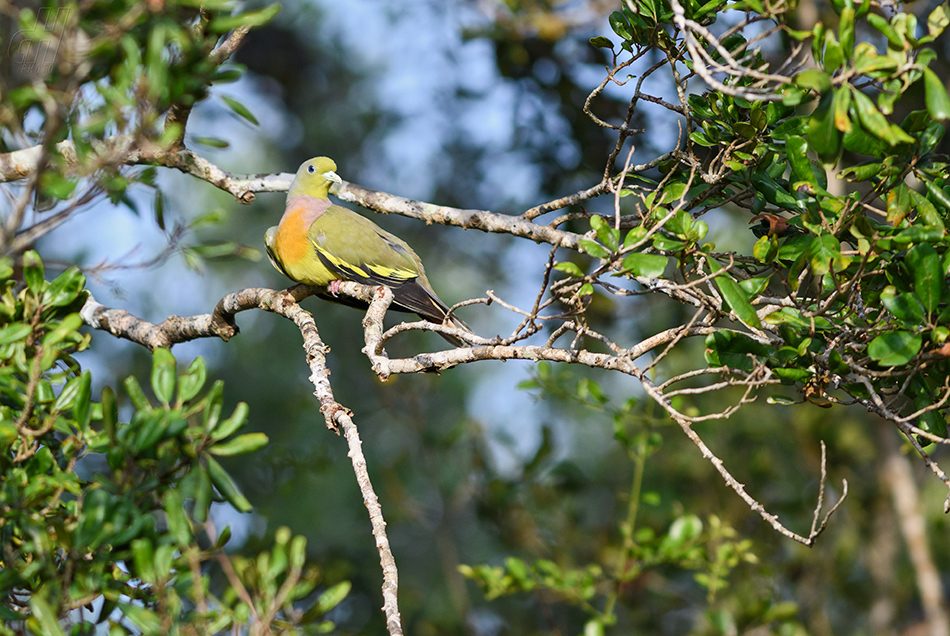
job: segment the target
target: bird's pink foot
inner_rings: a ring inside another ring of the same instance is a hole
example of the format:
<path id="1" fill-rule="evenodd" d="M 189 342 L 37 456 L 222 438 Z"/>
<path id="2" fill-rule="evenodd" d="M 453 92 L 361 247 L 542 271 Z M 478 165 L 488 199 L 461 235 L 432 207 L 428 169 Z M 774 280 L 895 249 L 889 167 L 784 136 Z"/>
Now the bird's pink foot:
<path id="1" fill-rule="evenodd" d="M 329 291 L 333 296 L 337 296 L 340 290 L 343 281 L 338 279 L 330 281 L 329 286 Z"/>

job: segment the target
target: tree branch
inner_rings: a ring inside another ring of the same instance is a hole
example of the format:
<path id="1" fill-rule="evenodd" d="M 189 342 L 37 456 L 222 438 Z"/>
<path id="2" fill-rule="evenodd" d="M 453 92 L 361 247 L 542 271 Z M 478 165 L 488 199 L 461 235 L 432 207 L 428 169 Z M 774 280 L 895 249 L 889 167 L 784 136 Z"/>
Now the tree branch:
<path id="1" fill-rule="evenodd" d="M 425 221 L 494 233 L 505 233 L 543 243 L 576 250 L 580 235 L 533 222 L 527 218 L 478 210 L 467 210 L 417 201 L 369 189 L 344 181 L 336 194 L 341 200 L 353 202 L 376 212 L 396 214 Z M 150 142 L 136 139 L 129 135 L 119 135 L 91 143 L 98 162 L 125 165 L 156 165 L 173 168 L 207 182 L 229 193 L 243 203 L 253 202 L 256 192 L 280 192 L 288 190 L 293 178 L 290 173 L 236 175 L 224 170 L 190 150 L 182 148 L 167 149 Z M 26 178 L 37 169 L 42 153 L 40 145 L 0 155 L 0 183 Z M 55 145 L 68 167 L 76 168 L 79 161 L 73 141 L 66 140 Z"/>
<path id="2" fill-rule="evenodd" d="M 335 400 L 326 363 L 327 348 L 320 338 L 312 315 L 299 305 L 300 300 L 319 290 L 302 284 L 282 291 L 258 288 L 251 288 L 229 294 L 220 300 L 212 313 L 183 318 L 172 316 L 157 325 L 138 318 L 123 310 L 106 308 L 90 297 L 80 312 L 86 324 L 153 349 L 203 337 L 220 337 L 226 341 L 239 331 L 233 321 L 235 313 L 256 307 L 278 314 L 294 322 L 301 333 L 312 385 L 327 427 L 336 432 L 342 431 L 348 446 L 348 452 L 370 520 L 383 574 L 382 594 L 388 631 L 391 636 L 401 636 L 403 632 L 398 604 L 398 571 L 385 530 L 386 522 L 370 479 L 357 428 L 348 409 Z M 342 290 L 357 297 L 365 297 L 373 288 L 346 282 Z"/>

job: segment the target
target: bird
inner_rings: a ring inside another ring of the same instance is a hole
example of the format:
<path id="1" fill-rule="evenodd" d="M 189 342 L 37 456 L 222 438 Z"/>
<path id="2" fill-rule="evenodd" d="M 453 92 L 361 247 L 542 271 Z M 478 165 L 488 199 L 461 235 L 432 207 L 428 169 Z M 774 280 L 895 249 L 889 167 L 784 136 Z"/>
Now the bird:
<path id="1" fill-rule="evenodd" d="M 414 312 L 425 320 L 438 324 L 444 324 L 474 335 L 472 329 L 461 319 L 448 314 L 448 307 L 438 296 L 428 280 L 421 260 L 408 244 L 365 217 L 345 207 L 331 203 L 329 193 L 331 185 L 342 183 L 332 159 L 320 156 L 305 161 L 298 169 L 288 191 L 285 210 L 279 224 L 268 229 L 265 236 L 266 251 L 272 265 L 287 277 L 299 283 L 320 287 L 327 286 L 330 292 L 329 300 L 365 307 L 366 305 L 353 300 L 335 298 L 341 281 L 350 281 L 370 285 L 385 285 L 391 289 L 394 297 L 392 308 L 401 311 Z M 442 337 L 455 346 L 467 346 L 466 342 L 457 337 L 439 333 Z"/>

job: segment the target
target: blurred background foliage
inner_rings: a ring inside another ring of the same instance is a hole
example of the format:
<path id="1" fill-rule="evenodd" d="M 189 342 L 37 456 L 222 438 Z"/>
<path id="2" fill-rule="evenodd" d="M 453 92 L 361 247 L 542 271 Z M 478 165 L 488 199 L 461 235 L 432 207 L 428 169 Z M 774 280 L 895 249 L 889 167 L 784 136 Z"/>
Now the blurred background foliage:
<path id="1" fill-rule="evenodd" d="M 810 550 L 777 535 L 739 500 L 664 415 L 651 406 L 631 379 L 576 368 L 492 362 L 456 369 L 439 376 L 403 376 L 380 384 L 361 356 L 360 313 L 313 299 L 307 302 L 328 345 L 336 398 L 355 411 L 400 573 L 400 604 L 407 634 L 434 634 L 872 634 L 915 633 L 923 614 L 896 507 L 890 462 L 905 461 L 894 430 L 857 409 L 749 404 L 727 421 L 703 425 L 704 438 L 769 510 L 799 532 L 811 525 L 822 441 L 827 444 L 832 485 L 847 477 L 852 493 L 818 544 Z M 585 98 L 603 77 L 610 52 L 590 46 L 588 38 L 605 33 L 614 2 L 291 1 L 268 24 L 252 30 L 227 67 L 246 70 L 236 83 L 215 85 L 191 114 L 185 142 L 221 167 L 236 173 L 287 172 L 314 154 L 333 156 L 345 180 L 407 197 L 453 206 L 515 213 L 598 182 L 616 138 L 580 112 Z M 342 633 L 385 633 L 379 593 L 379 563 L 343 441 L 327 432 L 312 396 L 296 328 L 272 315 L 256 312 L 240 315 L 241 335 L 230 342 L 194 342 L 175 348 L 179 370 L 204 355 L 208 377 L 225 381 L 224 412 L 248 404 L 245 433 L 265 432 L 270 443 L 253 453 L 220 459 L 252 506 L 250 513 L 215 504 L 210 513 L 218 527 L 231 526 L 230 554 L 251 557 L 288 544 L 287 528 L 306 539 L 306 558 L 320 567 L 320 591 L 349 581 L 353 589 L 318 625 Z M 207 312 L 223 293 L 249 286 L 282 287 L 287 282 L 259 258 L 264 230 L 282 214 L 283 194 L 262 194 L 245 206 L 207 184 L 160 168 L 153 188 L 136 184 L 114 205 L 100 203 L 42 240 L 38 247 L 53 277 L 70 262 L 80 264 L 97 299 L 151 320 Z M 449 303 L 493 290 L 522 303 L 530 302 L 549 250 L 523 242 L 391 217 L 374 220 L 408 241 L 425 260 L 434 287 Z M 141 348 L 96 331 L 90 347 L 74 358 L 92 373 L 92 395 L 130 375 L 148 378 L 154 360 Z M 935 561 L 948 586 L 948 520 L 941 513 L 942 487 L 917 460 L 910 461 Z M 597 320 L 647 332 L 685 321 L 679 308 L 629 304 L 620 311 L 605 297 Z M 647 157 L 676 139 L 676 124 L 660 109 L 644 108 L 635 125 L 650 131 L 637 139 Z M 742 219 L 721 211 L 707 217 L 716 244 L 749 250 L 755 239 Z M 463 314 L 480 334 L 504 333 L 511 325 L 474 307 Z M 600 118 L 621 120 L 628 106 L 623 91 L 608 90 L 597 107 Z M 802 1 L 796 13 L 804 28 L 833 14 L 822 2 Z M 261 124 L 253 125 L 222 98 L 239 99 Z M 933 64 L 945 78 L 950 57 L 942 48 Z M 413 334 L 405 348 L 435 346 L 425 335 Z M 609 212 L 611 200 L 593 200 L 587 210 Z M 11 64 L 5 69 L 9 84 L 24 86 Z M 211 586 L 224 584 L 210 560 Z"/>

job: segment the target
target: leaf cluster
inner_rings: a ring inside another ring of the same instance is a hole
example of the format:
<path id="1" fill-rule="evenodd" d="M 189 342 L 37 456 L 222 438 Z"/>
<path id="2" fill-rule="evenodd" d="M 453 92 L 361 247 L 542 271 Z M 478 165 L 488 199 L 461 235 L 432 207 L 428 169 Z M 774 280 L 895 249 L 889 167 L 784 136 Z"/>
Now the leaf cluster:
<path id="1" fill-rule="evenodd" d="M 870 2 L 833 4 L 837 25 L 818 24 L 808 31 L 795 31 L 785 23 L 786 6 L 744 2 L 709 7 L 672 1 L 694 23 L 677 22 L 676 11 L 646 7 L 643 13 L 632 12 L 629 3 L 611 16 L 611 26 L 635 60 L 637 49 L 651 43 L 667 50 L 671 66 L 680 62 L 696 72 L 676 77 L 684 90 L 702 68 L 720 73 L 722 90 L 702 94 L 681 92 L 681 110 L 686 128 L 685 144 L 658 164 L 660 174 L 634 173 L 625 177 L 615 218 L 591 216 L 589 237 L 580 241 L 580 250 L 593 259 L 590 268 L 575 260 L 555 265 L 570 278 L 554 285 L 560 295 L 590 296 L 599 290 L 616 295 L 641 295 L 659 291 L 699 310 L 707 326 L 725 318 L 735 326 L 706 335 L 704 356 L 710 369 L 730 369 L 747 384 L 782 383 L 798 387 L 803 399 L 822 405 L 857 402 L 888 419 L 913 422 L 927 443 L 946 437 L 950 301 L 945 291 L 950 264 L 948 159 L 942 152 L 950 99 L 933 66 L 937 53 L 932 47 L 950 23 L 948 4 L 939 5 L 926 16 L 923 36 L 916 15 L 901 11 L 888 18 L 876 13 Z M 708 230 L 702 216 L 723 207 L 746 218 L 758 238 L 747 253 L 723 253 L 704 241 Z M 803 57 L 810 52 L 815 68 L 797 71 L 791 60 L 774 72 L 755 42 L 781 32 Z M 731 8 L 747 11 L 744 20 L 714 29 Z M 655 23 L 669 41 L 644 40 L 644 29 Z M 750 39 L 746 34 L 759 23 L 772 29 Z M 914 108 L 914 90 L 924 94 L 924 108 Z M 609 279 L 619 277 L 636 281 L 632 287 Z"/>
<path id="2" fill-rule="evenodd" d="M 201 357 L 179 374 L 174 358 L 165 348 L 154 351 L 150 379 L 151 399 L 133 375 L 122 383 L 129 405 L 120 408 L 118 395 L 107 385 L 94 400 L 91 373 L 81 369 L 74 356 L 89 345 L 89 335 L 81 333 L 78 310 L 86 298 L 83 275 L 74 267 L 47 283 L 41 259 L 33 252 L 26 254 L 19 282 L 8 262 L 0 266 L 0 475 L 0 563 L 0 634 L 15 634 L 24 627 L 33 633 L 62 634 L 61 621 L 81 607 L 94 610 L 72 620 L 74 633 L 89 633 L 96 625 L 109 624 L 113 633 L 170 633 L 188 624 L 211 633 L 246 623 L 253 614 L 261 625 L 303 625 L 318 633 L 332 627 L 320 618 L 345 597 L 348 584 L 316 593 L 322 578 L 318 569 L 305 564 L 305 540 L 281 530 L 272 549 L 254 558 L 233 559 L 233 572 L 226 585 L 212 584 L 218 574 L 212 564 L 226 558 L 223 551 L 231 533 L 226 529 L 216 537 L 208 515 L 213 502 L 224 502 L 245 513 L 251 506 L 217 458 L 251 453 L 268 442 L 264 433 L 240 433 L 249 411 L 242 402 L 225 416 L 222 382 L 206 387 L 207 373 Z"/>

